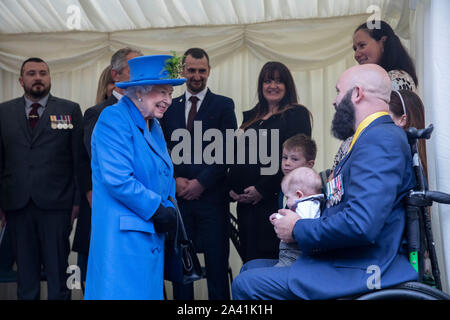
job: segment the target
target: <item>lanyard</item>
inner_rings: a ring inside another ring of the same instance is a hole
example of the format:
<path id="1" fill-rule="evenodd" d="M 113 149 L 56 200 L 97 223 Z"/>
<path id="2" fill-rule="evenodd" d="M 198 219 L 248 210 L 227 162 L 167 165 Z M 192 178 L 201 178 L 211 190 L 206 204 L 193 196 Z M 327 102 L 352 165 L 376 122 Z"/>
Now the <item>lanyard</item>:
<path id="1" fill-rule="evenodd" d="M 355 133 L 348 151 L 347 153 L 349 153 L 353 146 L 356 142 L 363 130 L 368 126 L 375 120 L 385 115 L 389 115 L 389 113 L 387 112 L 377 112 L 370 115 L 363 120 L 359 125 Z"/>

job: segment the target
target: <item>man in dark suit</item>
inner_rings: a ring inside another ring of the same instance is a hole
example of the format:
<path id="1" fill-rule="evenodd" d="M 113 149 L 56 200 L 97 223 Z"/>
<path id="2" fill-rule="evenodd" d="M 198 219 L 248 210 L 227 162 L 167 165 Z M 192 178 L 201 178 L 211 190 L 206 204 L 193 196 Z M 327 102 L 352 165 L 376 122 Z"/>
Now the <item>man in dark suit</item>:
<path id="1" fill-rule="evenodd" d="M 90 240 L 91 220 L 92 194 L 91 165 L 90 167 L 91 147 L 91 136 L 97 121 L 101 113 L 105 108 L 118 102 L 123 94 L 123 89 L 115 87 L 111 94 L 107 99 L 96 105 L 87 109 L 84 114 L 83 146 L 80 149 L 81 161 L 80 173 L 78 183 L 81 194 L 80 209 L 72 249 L 78 253 L 78 265 L 80 266 L 83 280 L 85 279 Z M 130 75 L 128 64 L 129 60 L 138 56 L 142 56 L 142 53 L 136 49 L 126 47 L 115 52 L 111 58 L 111 75 L 114 82 L 129 81 Z"/>
<path id="2" fill-rule="evenodd" d="M 233 281 L 233 299 L 332 299 L 359 294 L 396 285 L 400 283 L 417 279 L 417 274 L 409 262 L 403 245 L 406 214 L 402 199 L 416 183 L 412 165 L 412 159 L 406 135 L 402 129 L 395 125 L 388 113 L 391 88 L 391 82 L 385 70 L 377 65 L 369 64 L 350 68 L 340 77 L 336 87 L 338 95 L 334 103 L 336 110 L 332 125 L 333 135 L 345 139 L 353 135 L 352 143 L 348 152 L 333 172 L 332 180 L 327 184 L 327 206 L 319 219 L 303 219 L 288 209 L 278 210 L 284 217 L 272 220 L 276 233 L 281 240 L 287 242 L 297 242 L 303 254 L 290 267 L 277 269 L 270 260 L 254 260 L 245 265 L 242 273 Z"/>
<path id="3" fill-rule="evenodd" d="M 51 80 L 48 66 L 41 58 L 30 58 L 22 64 L 19 81 L 24 90 L 24 96 L 0 104 L 0 216 L 6 219 L 12 242 L 13 250 L 17 264 L 18 299 L 40 299 L 41 264 L 48 280 L 48 299 L 70 299 L 70 291 L 66 285 L 68 261 L 70 250 L 69 237 L 71 230 L 71 224 L 77 213 L 75 179 L 79 161 L 79 151 L 82 140 L 82 116 L 79 104 L 50 95 Z"/>
<path id="4" fill-rule="evenodd" d="M 84 143 L 90 158 L 91 154 L 91 136 L 98 118 L 103 110 L 108 106 L 115 104 L 122 97 L 124 92 L 122 88 L 115 87 L 110 97 L 104 101 L 94 106 L 87 109 L 84 114 Z M 129 81 L 130 77 L 128 62 L 131 59 L 142 55 L 141 51 L 127 47 L 116 51 L 111 58 L 111 74 L 114 81 L 115 82 Z"/>
<path id="5" fill-rule="evenodd" d="M 211 165 L 206 164 L 204 160 L 196 161 L 195 150 L 202 153 L 208 143 L 203 142 L 199 145 L 195 145 L 195 141 L 202 141 L 204 131 L 211 129 L 218 129 L 222 133 L 224 142 L 226 129 L 237 129 L 237 123 L 234 111 L 234 102 L 230 98 L 212 93 L 206 86 L 210 72 L 209 57 L 203 49 L 191 48 L 184 53 L 183 60 L 183 75 L 186 79 L 187 90 L 182 96 L 175 98 L 161 121 L 161 125 L 170 151 L 180 142 L 172 140 L 172 133 L 178 129 L 188 130 L 191 138 L 190 150 L 183 150 L 183 158 L 191 160 L 180 164 L 175 161 L 176 191 L 179 205 L 187 231 L 189 237 L 195 241 L 199 251 L 204 252 L 209 299 L 230 299 L 229 286 L 227 276 L 229 252 L 229 204 L 224 182 L 226 173 L 225 154 L 223 164 L 215 163 Z M 174 299 L 194 299 L 192 284 L 184 286 L 174 283 Z M 173 161 L 177 155 L 172 154 Z"/>

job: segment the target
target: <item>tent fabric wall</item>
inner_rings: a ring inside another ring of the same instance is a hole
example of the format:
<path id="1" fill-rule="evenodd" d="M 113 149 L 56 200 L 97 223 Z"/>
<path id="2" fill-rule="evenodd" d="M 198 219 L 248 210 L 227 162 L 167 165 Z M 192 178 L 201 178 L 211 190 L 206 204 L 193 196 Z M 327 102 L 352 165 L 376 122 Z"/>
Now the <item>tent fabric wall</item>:
<path id="1" fill-rule="evenodd" d="M 428 163 L 430 164 L 430 189 L 450 193 L 450 176 L 449 172 L 450 156 L 449 142 L 450 138 L 449 128 L 450 122 L 450 111 L 449 107 L 450 93 L 448 89 L 450 85 L 449 65 L 450 61 L 450 27 L 447 16 L 450 11 L 450 2 L 446 0 L 423 0 L 418 4 L 419 19 L 417 27 L 416 36 L 418 43 L 419 59 L 422 63 L 420 67 L 423 77 L 423 99 L 426 111 L 427 123 L 432 123 L 435 128 L 431 140 L 427 142 L 427 147 L 430 152 Z M 450 292 L 450 205 L 435 204 L 432 209 L 432 225 L 436 244 L 444 291 Z"/>
<path id="2" fill-rule="evenodd" d="M 128 30 L 163 28 L 169 28 L 183 26 L 240 25 L 280 20 L 322 18 L 337 16 L 345 16 L 366 13 L 367 7 L 376 6 L 388 12 L 400 8 L 404 1 L 376 0 L 206 0 L 32 0 L 1 0 L 0 5 L 0 33 L 18 33 L 67 32 L 74 28 L 80 31 L 109 32 Z M 79 26 L 75 26 L 73 16 L 79 10 L 81 17 Z"/>
<path id="3" fill-rule="evenodd" d="M 291 70 L 296 81 L 300 102 L 310 110 L 314 118 L 313 136 L 317 143 L 319 151 L 315 167 L 320 171 L 331 165 L 333 156 L 340 143 L 330 135 L 330 126 L 333 110 L 332 103 L 335 93 L 335 83 L 340 73 L 356 63 L 352 57 L 352 36 L 354 29 L 371 15 L 365 12 L 370 5 L 379 5 L 380 13 L 395 26 L 398 22 L 402 9 L 388 1 L 341 1 L 337 2 L 325 1 L 245 1 L 245 8 L 242 1 L 213 1 L 222 5 L 227 25 L 218 25 L 224 19 L 215 19 L 218 14 L 217 7 L 211 7 L 209 1 L 194 1 L 193 6 L 203 6 L 201 11 L 195 11 L 183 1 L 167 1 L 185 7 L 189 22 L 197 26 L 177 26 L 166 28 L 132 29 L 142 26 L 136 24 L 128 30 L 104 32 L 90 31 L 95 17 L 103 21 L 100 30 L 110 30 L 118 27 L 114 23 L 123 19 L 122 13 L 112 19 L 99 16 L 104 1 L 91 1 L 91 10 L 100 12 L 87 14 L 85 31 L 63 31 L 63 26 L 51 26 L 60 32 L 32 33 L 37 30 L 37 26 L 25 24 L 22 28 L 33 32 L 0 34 L 0 101 L 11 99 L 24 93 L 17 80 L 21 63 L 29 56 L 40 56 L 49 63 L 52 77 L 52 94 L 79 102 L 83 110 L 93 105 L 98 77 L 115 50 L 129 45 L 142 50 L 144 54 L 165 54 L 172 50 L 180 54 L 190 47 L 202 47 L 209 53 L 213 69 L 208 85 L 213 91 L 234 98 L 238 120 L 242 120 L 242 112 L 252 107 L 256 102 L 256 80 L 261 67 L 267 61 L 273 60 L 285 63 Z M 42 25 L 42 30 L 48 30 L 48 24 L 63 21 L 64 14 L 54 21 L 41 15 L 44 10 L 28 10 L 30 21 L 40 21 L 45 18 L 48 23 Z M 132 1 L 141 6 L 145 12 L 155 10 L 147 1 Z M 53 4 L 52 11 L 61 10 L 61 3 L 56 8 L 56 1 L 40 1 L 43 6 Z M 196 21 L 196 12 L 207 12 L 208 20 Z M 124 5 L 130 1 L 109 1 L 107 11 L 119 4 Z M 87 10 L 85 1 L 62 1 L 67 5 L 77 3 Z M 14 6 L 27 8 L 30 4 L 24 1 L 17 1 Z M 224 8 L 231 4 L 235 8 L 232 15 Z M 249 24 L 231 24 L 235 21 L 258 22 Z M 175 97 L 183 88 L 176 88 Z M 283 15 L 293 19 L 282 19 Z M 188 24 L 180 20 L 179 25 Z M 128 7 L 122 10 L 132 10 Z M 105 26 L 108 21 L 111 25 Z"/>
<path id="4" fill-rule="evenodd" d="M 99 75 L 110 59 L 113 52 L 125 46 L 131 46 L 142 50 L 144 54 L 167 54 L 171 49 L 180 54 L 190 47 L 201 47 L 207 50 L 211 59 L 212 70 L 208 85 L 213 91 L 234 98 L 238 123 L 242 122 L 242 112 L 256 104 L 256 84 L 259 71 L 266 61 L 273 60 L 284 62 L 293 73 L 300 101 L 313 113 L 313 136 L 318 146 L 318 155 L 315 168 L 320 171 L 331 166 L 332 159 L 340 143 L 330 135 L 330 125 L 334 110 L 331 103 L 336 93 L 335 84 L 340 74 L 355 63 L 352 50 L 352 35 L 356 26 L 375 15 L 391 24 L 416 61 L 420 83 L 418 90 L 425 103 L 428 123 L 436 122 L 435 141 L 428 143 L 431 168 L 430 184 L 440 190 L 449 192 L 447 175 L 448 154 L 442 153 L 447 141 L 445 110 L 443 100 L 435 100 L 432 89 L 437 76 L 429 76 L 433 72 L 439 73 L 439 68 L 433 67 L 432 58 L 424 53 L 424 43 L 431 44 L 430 32 L 424 36 L 424 18 L 431 26 L 432 15 L 422 16 L 426 10 L 437 13 L 438 9 L 429 10 L 431 0 L 213 0 L 0 0 L 0 102 L 22 95 L 23 91 L 18 82 L 20 65 L 29 56 L 40 56 L 49 63 L 52 77 L 52 94 L 79 102 L 83 110 L 93 105 Z M 435 213 L 433 223 L 442 262 L 447 261 L 447 274 L 450 267 L 449 260 L 442 252 L 441 236 L 449 227 L 440 227 L 439 213 Z M 81 16 L 80 26 L 72 30 L 68 23 L 73 7 L 80 9 Z M 233 271 L 237 272 L 239 264 L 232 260 Z M 174 96 L 181 93 L 182 87 L 177 87 Z M 416 22 L 416 4 L 420 14 Z"/>

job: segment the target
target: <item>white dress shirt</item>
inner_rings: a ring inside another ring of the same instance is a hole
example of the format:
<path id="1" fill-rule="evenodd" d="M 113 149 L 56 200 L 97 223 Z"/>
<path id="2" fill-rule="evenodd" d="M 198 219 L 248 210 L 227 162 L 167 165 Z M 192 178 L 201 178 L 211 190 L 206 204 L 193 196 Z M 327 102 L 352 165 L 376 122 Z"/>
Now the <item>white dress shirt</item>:
<path id="1" fill-rule="evenodd" d="M 192 105 L 191 101 L 189 101 L 190 97 L 194 95 L 189 92 L 190 91 L 186 91 L 185 94 L 185 122 L 187 126 L 188 115 Z M 199 110 L 200 106 L 204 99 L 208 89 L 206 86 L 205 89 L 195 95 L 199 100 L 197 102 L 197 113 Z"/>

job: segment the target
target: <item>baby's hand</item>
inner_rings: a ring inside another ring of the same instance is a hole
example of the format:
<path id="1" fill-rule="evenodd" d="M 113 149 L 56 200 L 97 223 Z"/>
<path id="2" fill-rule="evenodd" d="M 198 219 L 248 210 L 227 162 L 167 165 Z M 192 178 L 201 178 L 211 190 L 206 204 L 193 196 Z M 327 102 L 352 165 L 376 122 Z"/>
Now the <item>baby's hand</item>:
<path id="1" fill-rule="evenodd" d="M 277 212 L 279 213 L 273 213 L 269 218 L 270 221 L 273 225 L 274 221 L 275 221 L 284 217 L 287 213 L 288 212 L 292 211 L 288 209 L 281 209 Z M 282 213 L 284 214 L 281 214 Z"/>
<path id="2" fill-rule="evenodd" d="M 279 219 L 279 215 L 280 216 L 282 217 L 283 216 L 278 213 L 274 213 L 270 215 L 269 220 L 273 225 L 275 221 Z"/>
<path id="3" fill-rule="evenodd" d="M 292 232 L 296 222 L 300 219 L 299 215 L 292 211 L 287 209 L 281 209 L 277 211 L 284 219 L 275 219 L 271 222 L 274 226 L 274 229 L 279 239 L 287 243 L 293 242 L 295 241 L 292 235 Z M 274 213 L 273 216 L 277 216 Z"/>

